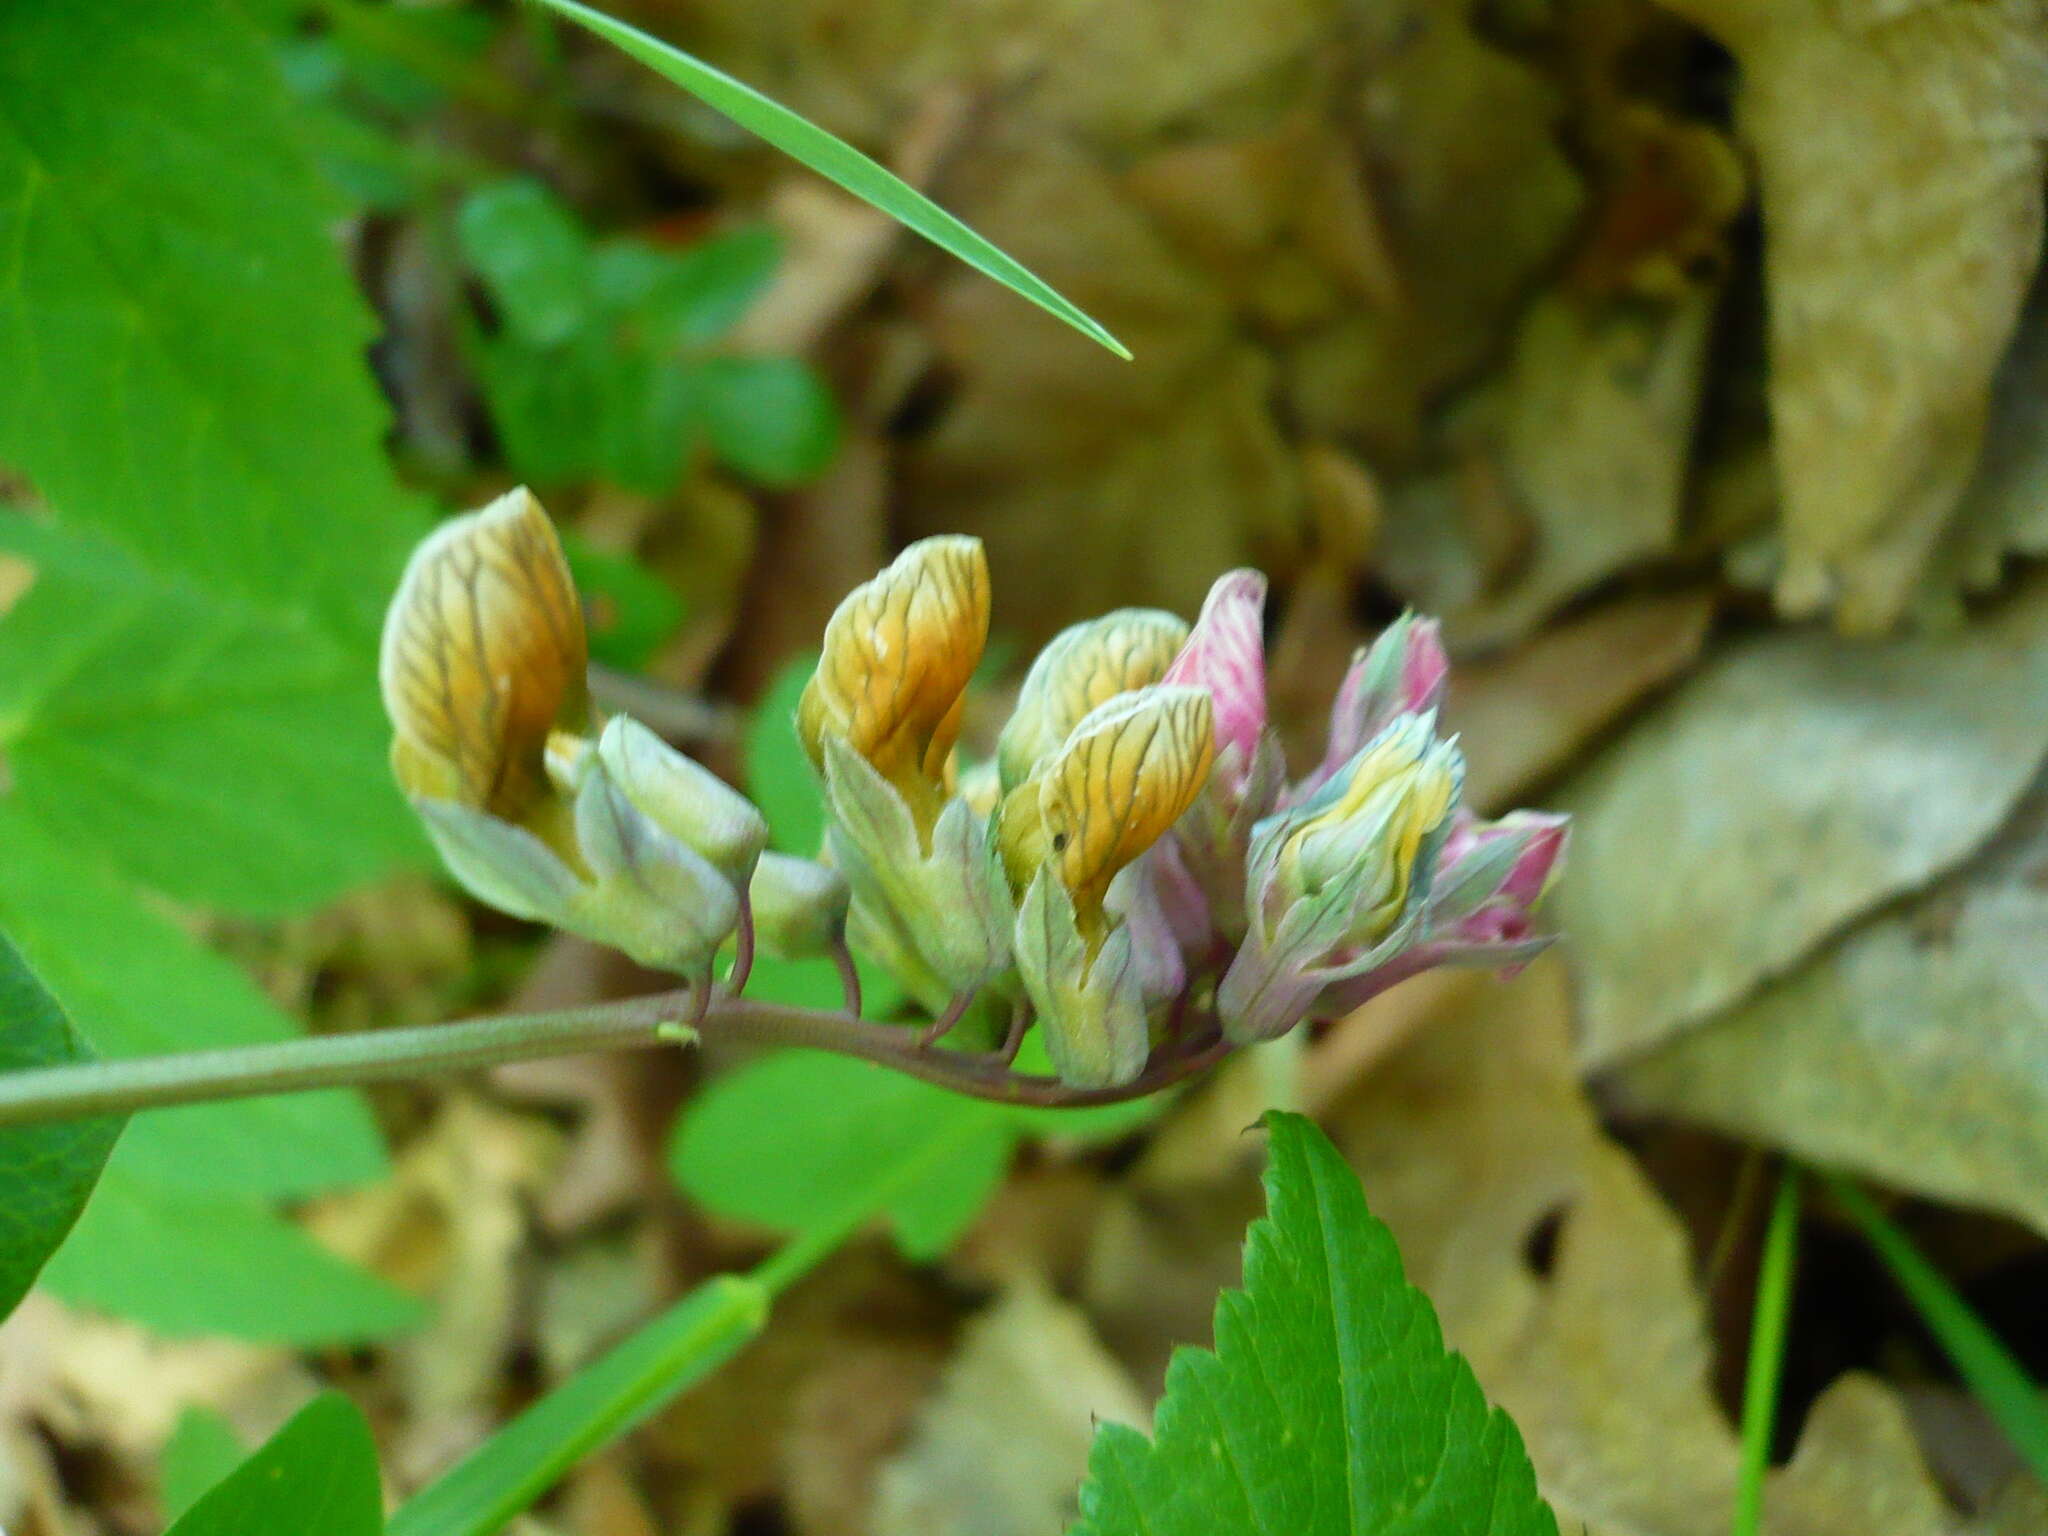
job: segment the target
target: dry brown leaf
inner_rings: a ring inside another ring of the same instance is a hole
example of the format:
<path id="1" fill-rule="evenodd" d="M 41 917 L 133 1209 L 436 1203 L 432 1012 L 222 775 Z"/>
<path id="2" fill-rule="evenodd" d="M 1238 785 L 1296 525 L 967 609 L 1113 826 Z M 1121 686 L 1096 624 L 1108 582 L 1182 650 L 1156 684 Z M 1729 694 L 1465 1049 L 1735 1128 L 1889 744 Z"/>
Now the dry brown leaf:
<path id="1" fill-rule="evenodd" d="M 1831 610 L 1846 631 L 1887 629 L 1903 610 L 1972 473 L 1984 431 L 1989 386 L 2041 248 L 2043 135 L 2048 133 L 2048 11 L 2027 0 L 1668 0 L 1727 44 L 1742 66 L 1737 125 L 1756 158 L 1761 187 L 1771 334 L 1770 390 L 1784 522 L 1779 604 L 1791 615 Z"/>
<path id="2" fill-rule="evenodd" d="M 1709 1391 L 1710 1348 L 1685 1234 L 1630 1158 L 1604 1136 L 1576 1078 L 1569 1041 L 1569 1002 L 1562 965 L 1545 956 L 1512 984 L 1473 986 L 1383 1064 L 1334 1113 L 1331 1130 L 1359 1170 L 1373 1209 L 1395 1230 L 1410 1277 L 1431 1296 L 1450 1341 L 1469 1357 L 1487 1393 L 1514 1417 L 1561 1525 L 1601 1536 L 1718 1536 L 1727 1529 L 1738 1456 L 1737 1438 Z M 1815 1405 L 1794 1463 L 1770 1478 L 1764 1530 L 1773 1536 L 1946 1536 L 1956 1525 L 1924 1472 L 1898 1402 L 1873 1380 L 1842 1378 Z M 1545 1274 L 1531 1265 L 1531 1238 L 1553 1221 L 1557 1240 Z"/>
<path id="3" fill-rule="evenodd" d="M 1466 756 L 1465 796 L 1482 813 L 1498 813 L 1518 803 L 1530 790 L 1559 772 L 1599 733 L 1647 695 L 1683 672 L 1697 658 L 1715 608 L 1711 593 L 1683 592 L 1623 598 L 1546 630 L 1498 660 L 1461 665 L 1453 671 L 1445 713 L 1446 726 L 1458 731 Z"/>
<path id="4" fill-rule="evenodd" d="M 1150 1413 L 1124 1369 L 1107 1353 L 1080 1312 L 1036 1284 L 1011 1289 L 969 1325 L 903 1452 L 880 1471 L 871 1526 L 878 1536 L 1035 1536 L 1067 1527 L 1076 1514 L 1075 1495 L 1086 1469 L 1096 1421 L 1110 1421 L 1148 1428 Z"/>
<path id="5" fill-rule="evenodd" d="M 1620 1077 L 1629 1101 L 1870 1175 L 1941 1200 L 2000 1211 L 2048 1233 L 2048 989 L 2042 985 L 2044 944 L 2048 944 L 2048 835 L 2038 801 L 2027 836 L 2009 839 L 1980 868 L 1901 910 L 1877 917 L 1750 1001 L 1650 1055 Z"/>
<path id="6" fill-rule="evenodd" d="M 1819 944 L 1883 902 L 1923 886 L 1968 858 L 2006 819 L 2048 752 L 2048 587 L 2036 582 L 1962 633 L 1868 644 L 1811 632 L 1759 636 L 1721 650 L 1549 798 L 1576 818 L 1571 859 L 1552 908 L 1581 982 L 1581 1051 L 1588 1066 L 1608 1066 L 1706 1020 L 1793 967 Z"/>

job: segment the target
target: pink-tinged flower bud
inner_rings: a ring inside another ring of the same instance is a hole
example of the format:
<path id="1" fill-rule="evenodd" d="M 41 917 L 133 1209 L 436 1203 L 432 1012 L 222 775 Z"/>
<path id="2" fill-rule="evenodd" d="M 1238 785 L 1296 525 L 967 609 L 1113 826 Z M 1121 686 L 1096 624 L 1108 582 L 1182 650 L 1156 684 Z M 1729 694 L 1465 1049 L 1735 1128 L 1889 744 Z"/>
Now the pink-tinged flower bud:
<path id="1" fill-rule="evenodd" d="M 1504 965 L 1526 960 L 1519 950 L 1531 939 L 1533 912 L 1559 871 L 1569 834 L 1569 817 L 1550 813 L 1518 811 L 1492 822 L 1462 821 L 1453 831 L 1440 854 L 1430 904 L 1428 943 L 1455 947 L 1457 958 L 1483 963 L 1487 949 L 1502 948 Z"/>
<path id="2" fill-rule="evenodd" d="M 1206 688 L 1213 701 L 1220 772 L 1235 748 L 1234 775 L 1240 778 L 1247 772 L 1268 721 L 1263 636 L 1263 614 L 1268 580 L 1253 568 L 1227 572 L 1212 585 L 1196 625 L 1165 675 L 1164 682 Z"/>
<path id="3" fill-rule="evenodd" d="M 1250 918 L 1247 935 L 1218 990 L 1218 1010 L 1227 1034 L 1238 1040 L 1269 1038 L 1294 1027 L 1326 987 L 1392 960 L 1421 937 L 1440 848 L 1451 832 L 1464 766 L 1455 743 L 1435 738 L 1433 714 L 1400 716 L 1302 804 L 1264 820 L 1254 832 L 1248 867 Z"/>
<path id="4" fill-rule="evenodd" d="M 1436 621 L 1407 614 L 1383 631 L 1371 646 L 1357 651 L 1333 702 L 1327 747 L 1322 764 L 1296 794 L 1312 792 L 1401 714 L 1426 714 L 1438 708 L 1450 668 Z"/>

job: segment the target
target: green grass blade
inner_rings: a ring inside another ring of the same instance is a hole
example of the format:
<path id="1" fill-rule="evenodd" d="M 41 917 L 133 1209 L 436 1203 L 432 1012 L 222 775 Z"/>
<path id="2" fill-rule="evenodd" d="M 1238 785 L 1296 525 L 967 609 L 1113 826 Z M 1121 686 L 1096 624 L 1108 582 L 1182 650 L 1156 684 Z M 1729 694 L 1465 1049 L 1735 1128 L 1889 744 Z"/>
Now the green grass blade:
<path id="1" fill-rule="evenodd" d="M 1756 1536 L 1761 1524 L 1763 1489 L 1775 1426 L 1795 1262 L 1800 1201 L 1799 1172 L 1789 1165 L 1781 1175 L 1768 1220 L 1754 1308 L 1741 1423 L 1741 1459 L 1731 1536 Z"/>
<path id="2" fill-rule="evenodd" d="M 2039 1387 L 1963 1299 L 1895 1224 L 1888 1220 L 1862 1188 L 1840 1174 L 1824 1174 L 1828 1190 L 1860 1228 L 1947 1353 L 1968 1386 L 2009 1437 L 2016 1450 L 2038 1478 L 2048 1482 L 2048 1406 Z"/>
<path id="3" fill-rule="evenodd" d="M 1131 353 L 1101 325 L 1010 256 L 864 154 L 747 85 L 704 62 L 576 0 L 534 0 L 595 33 L 753 133 L 978 270 L 1061 319 L 1124 359 Z"/>
<path id="4" fill-rule="evenodd" d="M 389 1524 L 387 1536 L 493 1536 L 547 1491 L 579 1459 L 630 1428 L 725 1361 L 760 1331 L 768 1314 L 770 1290 L 754 1279 L 725 1274 L 705 1282 L 660 1316 L 540 1400 L 400 1508 Z"/>

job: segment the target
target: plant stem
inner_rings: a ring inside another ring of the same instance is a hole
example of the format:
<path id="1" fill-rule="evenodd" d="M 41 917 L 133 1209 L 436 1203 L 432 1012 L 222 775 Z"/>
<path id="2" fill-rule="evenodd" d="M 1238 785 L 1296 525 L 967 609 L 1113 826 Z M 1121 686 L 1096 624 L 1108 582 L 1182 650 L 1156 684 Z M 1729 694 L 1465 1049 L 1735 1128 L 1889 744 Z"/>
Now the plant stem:
<path id="1" fill-rule="evenodd" d="M 1769 1216 L 1755 1300 L 1741 1423 L 1741 1461 L 1731 1536 L 1755 1536 L 1760 1528 L 1764 1479 L 1769 1462 L 1776 1417 L 1795 1262 L 1800 1200 L 1799 1173 L 1788 1164 L 1781 1174 Z"/>
<path id="2" fill-rule="evenodd" d="M 0 1073 L 0 1128 L 123 1113 L 155 1107 L 407 1079 L 536 1058 L 666 1045 L 662 1028 L 692 1018 L 699 999 L 690 989 L 554 1012 L 495 1016 L 431 1025 L 311 1037 L 244 1047 Z M 970 1096 L 1011 1104 L 1041 1107 L 1086 1107 L 1141 1097 L 1214 1065 L 1229 1049 L 1221 1040 L 1159 1057 L 1136 1081 L 1111 1089 L 1073 1089 L 1051 1078 L 1011 1073 L 998 1056 L 919 1048 L 909 1030 L 844 1015 L 716 995 L 697 1027 L 702 1035 L 765 1045 L 808 1047 L 856 1056 Z"/>

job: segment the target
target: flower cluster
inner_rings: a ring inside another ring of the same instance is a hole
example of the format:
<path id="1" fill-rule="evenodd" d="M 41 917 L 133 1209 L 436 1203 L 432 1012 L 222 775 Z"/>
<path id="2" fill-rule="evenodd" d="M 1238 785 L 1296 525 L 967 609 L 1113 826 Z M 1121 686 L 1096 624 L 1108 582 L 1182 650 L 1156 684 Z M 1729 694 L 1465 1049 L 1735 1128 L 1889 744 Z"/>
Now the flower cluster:
<path id="1" fill-rule="evenodd" d="M 1033 662 L 991 759 L 963 767 L 958 747 L 965 697 L 988 637 L 991 581 L 980 543 L 956 536 L 919 541 L 838 606 L 798 712 L 798 733 L 824 787 L 828 832 L 817 863 L 763 853 L 767 829 L 750 803 L 628 718 L 598 721 L 583 690 L 584 634 L 558 544 L 537 502 L 520 491 L 441 531 L 414 556 L 386 626 L 383 683 L 397 732 L 393 764 L 452 870 L 482 900 L 619 946 L 643 961 L 699 976 L 735 929 L 796 954 L 852 943 L 888 967 L 949 1028 L 973 1008 L 1035 1021 L 1059 1079 L 1081 1089 L 1137 1080 L 1161 1042 L 1197 1023 L 1237 1044 L 1277 1036 L 1306 1019 L 1343 1012 L 1407 975 L 1447 962 L 1515 968 L 1544 946 L 1530 915 L 1561 863 L 1565 819 L 1531 812 L 1480 822 L 1461 806 L 1463 757 L 1436 725 L 1448 665 L 1433 623 L 1406 617 L 1357 654 L 1334 703 L 1322 761 L 1293 782 L 1267 717 L 1263 637 L 1264 577 L 1240 570 L 1218 580 L 1194 626 L 1160 610 L 1124 609 L 1063 631 Z"/>

